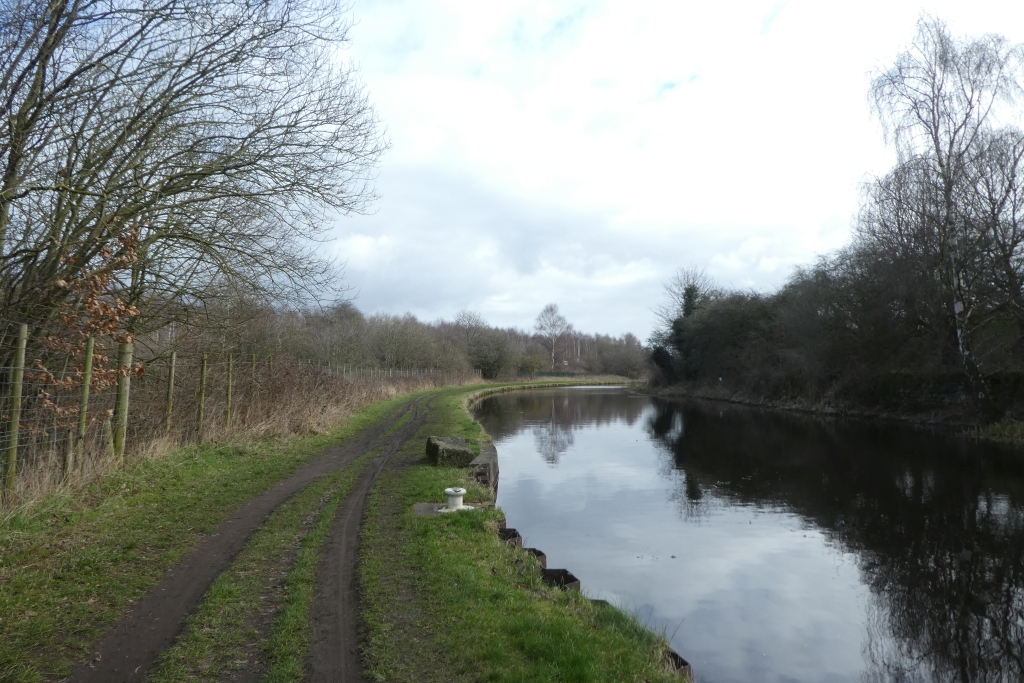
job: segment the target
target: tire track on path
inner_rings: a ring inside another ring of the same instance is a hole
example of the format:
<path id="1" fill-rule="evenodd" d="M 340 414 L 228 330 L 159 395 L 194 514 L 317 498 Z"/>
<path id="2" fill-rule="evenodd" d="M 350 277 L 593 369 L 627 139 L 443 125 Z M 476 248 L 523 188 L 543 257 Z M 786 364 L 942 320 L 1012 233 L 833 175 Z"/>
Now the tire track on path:
<path id="1" fill-rule="evenodd" d="M 391 456 L 395 453 L 426 424 L 430 405 L 430 400 L 422 408 L 416 403 L 409 421 L 395 432 L 380 454 L 362 473 L 338 508 L 330 534 L 325 544 L 317 577 L 316 597 L 311 612 L 313 631 L 306 680 L 312 683 L 365 683 L 359 649 L 358 621 L 359 615 L 356 575 L 361 527 L 368 496 Z"/>
<path id="2" fill-rule="evenodd" d="M 361 456 L 381 446 L 382 437 L 412 409 L 414 421 L 418 404 L 410 401 L 390 416 L 370 426 L 341 443 L 329 448 L 285 479 L 239 508 L 181 561 L 169 570 L 142 600 L 132 606 L 121 622 L 109 630 L 94 648 L 90 660 L 79 665 L 65 681 L 69 683 L 135 683 L 143 680 L 161 652 L 170 647 L 216 577 L 227 568 L 255 530 L 261 526 L 269 514 L 292 495 L 316 479 L 352 462 Z M 383 441 L 389 445 L 398 433 L 404 433 L 408 423 Z M 379 458 L 367 469 L 374 469 Z"/>

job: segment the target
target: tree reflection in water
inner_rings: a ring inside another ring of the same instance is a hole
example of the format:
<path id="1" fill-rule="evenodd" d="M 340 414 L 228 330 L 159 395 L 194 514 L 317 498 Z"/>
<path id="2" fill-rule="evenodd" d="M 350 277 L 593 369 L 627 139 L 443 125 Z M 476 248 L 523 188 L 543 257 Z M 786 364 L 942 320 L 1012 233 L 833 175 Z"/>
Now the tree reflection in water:
<path id="1" fill-rule="evenodd" d="M 864 656 L 867 669 L 862 679 L 871 683 L 980 682 L 1024 682 L 1024 455 L 1017 451 L 894 426 L 807 418 L 722 405 L 657 402 L 646 426 L 650 435 L 671 456 L 680 499 L 690 505 L 713 497 L 743 504 L 780 506 L 804 517 L 843 551 L 856 553 L 862 578 L 871 591 Z"/>
<path id="2" fill-rule="evenodd" d="M 532 431 L 536 444 L 537 452 L 550 464 L 557 464 L 560 456 L 568 451 L 569 447 L 573 444 L 573 434 L 571 428 L 559 425 L 552 414 L 551 420 L 543 424 L 533 426 Z"/>
<path id="3" fill-rule="evenodd" d="M 571 400 L 578 389 L 556 389 L 515 392 L 493 396 L 483 400 L 476 406 L 475 415 L 486 427 L 491 436 L 498 440 L 518 432 L 524 423 L 530 425 L 537 449 L 547 463 L 555 465 L 573 444 L 573 431 L 620 421 L 632 426 L 640 419 L 647 404 L 644 398 L 627 395 L 618 389 L 588 391 L 586 401 Z"/>

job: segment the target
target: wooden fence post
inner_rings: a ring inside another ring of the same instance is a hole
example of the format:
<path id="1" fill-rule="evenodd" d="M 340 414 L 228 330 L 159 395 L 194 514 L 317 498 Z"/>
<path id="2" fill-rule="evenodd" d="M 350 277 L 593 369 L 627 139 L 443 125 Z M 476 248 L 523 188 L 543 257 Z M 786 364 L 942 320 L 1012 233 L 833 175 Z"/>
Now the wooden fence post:
<path id="1" fill-rule="evenodd" d="M 226 385 L 226 403 L 225 426 L 225 431 L 230 431 L 231 421 L 232 385 L 233 377 L 233 354 L 228 353 Z"/>
<path id="2" fill-rule="evenodd" d="M 75 453 L 77 448 L 76 429 L 73 427 L 68 429 L 68 438 L 67 449 L 65 455 L 65 463 L 71 463 L 73 466 L 75 459 Z M 70 474 L 65 476 L 65 480 L 69 479 Z"/>
<path id="3" fill-rule="evenodd" d="M 23 377 L 27 336 L 27 323 L 19 325 L 17 340 L 16 353 L 13 365 L 11 369 L 11 379 L 10 398 L 8 406 L 9 416 L 4 474 L 4 485 L 5 497 L 9 497 L 13 494 L 16 468 L 20 421 Z"/>
<path id="4" fill-rule="evenodd" d="M 200 381 L 198 401 L 197 426 L 197 441 L 201 444 L 203 440 L 203 423 L 205 403 L 205 393 L 207 373 L 208 354 L 204 353 L 202 357 L 200 372 Z"/>
<path id="5" fill-rule="evenodd" d="M 91 380 L 94 350 L 94 337 L 89 337 L 86 342 L 85 355 L 82 378 L 82 385 L 80 398 L 77 443 L 75 449 L 69 449 L 64 469 L 64 478 L 67 480 L 76 464 L 77 459 L 79 467 L 82 462 L 84 451 L 84 445 L 87 427 L 87 417 Z"/>
<path id="6" fill-rule="evenodd" d="M 247 402 L 244 419 L 245 424 L 249 424 L 249 418 L 254 407 L 255 403 L 257 388 L 257 355 L 254 353 L 250 355 L 250 383 Z"/>
<path id="7" fill-rule="evenodd" d="M 169 362 L 169 368 L 168 381 L 166 393 L 165 432 L 165 436 L 169 437 L 170 433 L 173 415 L 173 396 L 175 375 L 176 357 L 176 351 L 172 351 Z"/>
<path id="8" fill-rule="evenodd" d="M 123 461 L 125 451 L 131 375 L 131 368 L 133 352 L 133 344 L 129 342 L 120 342 L 118 350 L 118 368 L 117 391 L 115 406 L 113 433 L 113 443 L 115 456 L 119 462 Z"/>
<path id="9" fill-rule="evenodd" d="M 111 419 L 109 418 L 103 421 L 103 438 L 105 449 L 105 453 L 108 459 L 113 459 L 114 455 L 115 455 L 113 431 L 111 425 Z"/>

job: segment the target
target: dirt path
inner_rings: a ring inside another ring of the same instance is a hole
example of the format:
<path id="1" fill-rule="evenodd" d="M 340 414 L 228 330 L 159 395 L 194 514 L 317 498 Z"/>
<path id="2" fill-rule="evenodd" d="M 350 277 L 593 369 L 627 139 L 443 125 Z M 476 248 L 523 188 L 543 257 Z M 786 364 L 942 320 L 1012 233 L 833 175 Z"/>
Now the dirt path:
<path id="1" fill-rule="evenodd" d="M 359 537 L 367 497 L 390 457 L 402 447 L 426 423 L 430 402 L 423 406 L 413 405 L 411 418 L 392 434 L 373 463 L 365 470 L 339 506 L 330 534 L 325 545 L 317 577 L 317 591 L 311 614 L 314 630 L 312 641 L 307 679 L 313 683 L 364 683 L 359 654 L 356 568 L 359 546 Z"/>
<path id="2" fill-rule="evenodd" d="M 424 418 L 416 403 L 410 402 L 395 413 L 334 447 L 300 468 L 290 477 L 274 486 L 239 509 L 213 532 L 182 561 L 170 569 L 139 603 L 133 606 L 121 623 L 112 628 L 96 646 L 89 661 L 80 665 L 68 679 L 68 683 L 114 683 L 142 681 L 160 653 L 171 645 L 213 581 L 226 569 L 254 531 L 262 525 L 269 514 L 292 495 L 316 479 L 337 469 L 378 448 L 383 450 L 353 487 L 339 509 L 355 516 L 355 531 L 350 535 L 358 539 L 358 527 L 367 491 L 389 455 L 414 433 Z M 355 556 L 343 542 L 340 560 L 352 572 Z M 408 421 L 390 435 L 385 434 L 409 411 L 413 413 Z M 358 657 L 345 657 L 347 670 L 358 672 Z M 360 680 L 356 678 L 328 678 L 323 680 Z M 351 503 L 357 496 L 360 502 L 357 506 Z M 372 474 L 369 486 L 363 483 Z M 332 550 L 336 531 L 332 531 Z M 343 648 L 340 655 L 345 656 L 347 648 Z M 338 520 L 348 519 L 339 514 Z"/>

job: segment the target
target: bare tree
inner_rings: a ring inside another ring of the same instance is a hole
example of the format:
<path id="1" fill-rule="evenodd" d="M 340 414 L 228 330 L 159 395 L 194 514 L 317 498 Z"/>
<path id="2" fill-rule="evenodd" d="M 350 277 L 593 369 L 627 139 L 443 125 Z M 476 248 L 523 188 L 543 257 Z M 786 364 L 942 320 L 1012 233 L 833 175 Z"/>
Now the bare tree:
<path id="1" fill-rule="evenodd" d="M 1004 127 L 982 136 L 976 145 L 966 172 L 965 182 L 959 184 L 956 201 L 969 233 L 982 245 L 985 261 L 979 265 L 983 275 L 982 281 L 994 291 L 983 292 L 991 310 L 1009 312 L 1017 322 L 1019 339 L 1024 340 L 1024 132 L 1014 127 Z"/>
<path id="2" fill-rule="evenodd" d="M 917 205 L 917 218 L 935 246 L 936 265 L 947 299 L 961 362 L 974 396 L 985 412 L 991 412 L 991 398 L 978 365 L 971 339 L 972 300 L 969 281 L 977 236 L 969 234 L 956 200 L 958 186 L 967 178 L 971 155 L 993 123 L 999 105 L 1012 102 L 1020 93 L 1021 48 L 994 34 L 975 39 L 954 39 L 943 22 L 928 16 L 919 19 L 917 36 L 909 49 L 898 56 L 894 65 L 874 77 L 871 94 L 875 110 L 896 146 L 901 166 L 918 172 L 915 181 L 930 199 Z"/>
<path id="3" fill-rule="evenodd" d="M 556 349 L 559 341 L 569 328 L 569 324 L 564 316 L 560 315 L 557 304 L 551 303 L 546 305 L 536 319 L 535 329 L 550 354 L 551 368 L 554 369 Z"/>
<path id="4" fill-rule="evenodd" d="M 579 365 L 581 358 L 581 347 L 585 334 L 576 328 L 571 324 L 569 324 L 566 333 L 572 341 L 572 353 L 575 364 Z"/>
<path id="5" fill-rule="evenodd" d="M 722 295 L 722 291 L 704 269 L 692 266 L 679 268 L 663 286 L 667 300 L 652 309 L 657 319 L 657 326 L 651 338 L 652 342 L 664 346 L 671 331 L 674 321 L 678 318 L 690 315 Z"/>
<path id="6" fill-rule="evenodd" d="M 1022 48 L 996 36 L 954 38 L 940 21 L 923 17 L 912 45 L 886 70 L 876 74 L 871 93 L 874 106 L 898 152 L 896 165 L 866 185 L 854 239 L 848 246 L 795 273 L 786 285 L 770 296 L 730 292 L 701 305 L 700 270 L 682 271 L 667 287 L 670 303 L 658 309 L 663 326 L 652 338 L 651 360 L 665 379 L 709 384 L 770 398 L 798 397 L 833 405 L 852 404 L 885 406 L 898 410 L 916 410 L 937 401 L 958 402 L 964 387 L 985 420 L 997 417 L 1002 409 L 1019 406 L 1019 399 L 1008 387 L 1024 363 L 1024 133 L 1015 126 L 1022 80 Z"/>
<path id="7" fill-rule="evenodd" d="M 361 211 L 374 196 L 368 182 L 382 146 L 374 116 L 353 73 L 337 52 L 347 39 L 348 25 L 338 3 L 326 0 L 67 0 L 41 3 L 6 3 L 0 10 L 0 99 L 3 109 L 0 131 L 0 305 L 9 316 L 43 324 L 65 292 L 61 285 L 108 253 L 132 247 L 134 264 L 117 274 L 111 294 L 142 310 L 135 322 L 143 331 L 238 288 L 266 296 L 309 298 L 338 280 L 338 270 L 312 246 L 322 235 L 329 212 Z"/>
<path id="8" fill-rule="evenodd" d="M 479 342 L 480 338 L 489 328 L 485 319 L 478 313 L 464 309 L 456 314 L 454 321 L 455 327 L 459 334 L 461 344 L 464 350 L 468 351 L 476 346 Z"/>

